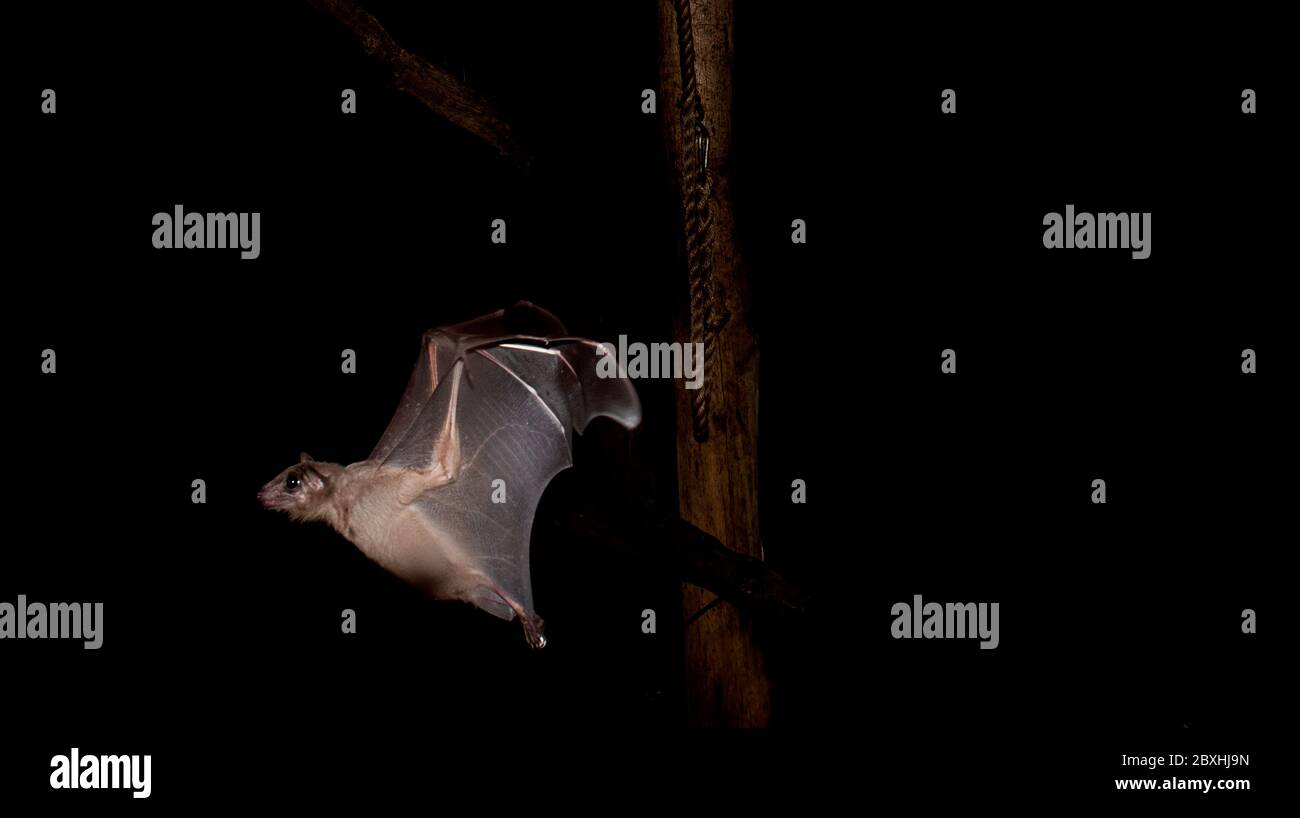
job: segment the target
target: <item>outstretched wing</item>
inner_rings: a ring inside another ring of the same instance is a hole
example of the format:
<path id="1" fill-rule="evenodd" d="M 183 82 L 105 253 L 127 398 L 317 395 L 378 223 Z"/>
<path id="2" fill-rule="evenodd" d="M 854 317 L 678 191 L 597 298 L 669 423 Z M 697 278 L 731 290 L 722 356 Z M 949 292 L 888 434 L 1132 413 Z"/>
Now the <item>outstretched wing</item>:
<path id="1" fill-rule="evenodd" d="M 640 405 L 633 387 L 624 377 L 602 378 L 596 373 L 601 348 L 592 341 L 565 337 L 563 326 L 548 313 L 527 304 L 522 322 L 502 323 L 509 311 L 426 333 L 424 350 L 398 412 L 373 455 L 385 466 L 419 470 L 445 468 L 452 481 L 422 494 L 415 502 L 439 537 L 476 562 L 476 568 L 532 616 L 533 606 L 529 564 L 529 545 L 534 514 L 542 493 L 554 475 L 571 464 L 571 433 L 583 430 L 591 419 L 604 414 L 631 429 L 640 422 Z M 515 612 L 490 593 L 474 597 L 475 604 L 500 618 L 511 619 Z M 430 394 L 420 397 L 425 384 L 431 384 Z M 521 329 L 543 330 L 538 335 Z"/>
<path id="2" fill-rule="evenodd" d="M 566 335 L 564 325 L 551 313 L 528 302 L 521 301 L 511 307 L 456 325 L 429 330 L 424 335 L 421 351 L 395 414 L 368 459 L 383 462 L 407 433 L 443 377 L 449 372 L 454 361 L 462 358 L 467 347 L 478 342 L 487 342 L 521 336 L 552 337 Z"/>

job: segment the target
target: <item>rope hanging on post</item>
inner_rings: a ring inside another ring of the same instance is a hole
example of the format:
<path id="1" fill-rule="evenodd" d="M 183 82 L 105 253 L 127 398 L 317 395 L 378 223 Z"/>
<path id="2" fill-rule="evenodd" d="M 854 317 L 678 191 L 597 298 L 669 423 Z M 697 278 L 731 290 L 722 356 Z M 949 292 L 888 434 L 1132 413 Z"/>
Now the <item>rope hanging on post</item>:
<path id="1" fill-rule="evenodd" d="M 680 66 L 683 92 L 682 104 L 683 162 L 684 177 L 682 181 L 684 221 L 689 288 L 690 340 L 704 342 L 704 376 L 702 387 L 692 391 L 692 424 L 696 442 L 704 442 L 708 437 L 709 407 L 713 377 L 717 332 L 726 320 L 718 305 L 713 281 L 712 222 L 709 204 L 709 181 L 708 170 L 709 136 L 696 76 L 691 0 L 675 0 L 675 6 Z"/>

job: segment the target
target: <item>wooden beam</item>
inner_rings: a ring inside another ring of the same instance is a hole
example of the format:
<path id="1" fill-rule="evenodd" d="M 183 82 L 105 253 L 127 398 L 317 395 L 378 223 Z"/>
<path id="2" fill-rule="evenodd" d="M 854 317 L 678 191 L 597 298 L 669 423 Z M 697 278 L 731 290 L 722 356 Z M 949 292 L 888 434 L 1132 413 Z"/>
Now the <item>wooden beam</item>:
<path id="1" fill-rule="evenodd" d="M 712 225 L 712 276 L 722 315 L 730 316 L 717 335 L 707 378 L 712 381 L 708 440 L 698 443 L 693 434 L 691 393 L 678 385 L 678 452 L 679 506 L 681 517 L 741 554 L 761 560 L 756 452 L 757 448 L 758 344 L 748 325 L 749 297 L 745 268 L 737 246 L 729 177 L 732 128 L 731 101 L 734 31 L 733 0 L 687 0 L 691 5 L 696 77 L 709 135 L 708 162 L 708 200 Z M 770 688 L 762 654 L 754 637 L 751 614 L 733 605 L 716 605 L 689 626 L 685 635 L 687 722 L 696 726 L 765 726 L 770 718 Z M 670 160 L 683 202 L 687 150 L 695 150 L 695 136 L 683 131 L 681 66 L 678 45 L 677 2 L 659 0 L 661 110 Z M 712 601 L 713 593 L 688 584 L 683 589 L 684 617 L 690 617 Z M 684 303 L 690 298 L 685 277 L 677 286 Z M 697 343 L 704 338 L 682 338 Z"/>

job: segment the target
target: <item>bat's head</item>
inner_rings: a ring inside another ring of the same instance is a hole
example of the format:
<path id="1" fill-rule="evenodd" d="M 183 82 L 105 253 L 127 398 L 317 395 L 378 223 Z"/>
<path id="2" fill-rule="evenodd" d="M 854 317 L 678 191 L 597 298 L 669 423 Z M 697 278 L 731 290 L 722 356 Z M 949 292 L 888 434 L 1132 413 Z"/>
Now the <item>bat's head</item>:
<path id="1" fill-rule="evenodd" d="M 287 512 L 295 520 L 320 519 L 326 506 L 334 464 L 319 463 L 303 452 L 298 463 L 284 470 L 259 491 L 258 498 L 264 507 L 268 509 Z"/>

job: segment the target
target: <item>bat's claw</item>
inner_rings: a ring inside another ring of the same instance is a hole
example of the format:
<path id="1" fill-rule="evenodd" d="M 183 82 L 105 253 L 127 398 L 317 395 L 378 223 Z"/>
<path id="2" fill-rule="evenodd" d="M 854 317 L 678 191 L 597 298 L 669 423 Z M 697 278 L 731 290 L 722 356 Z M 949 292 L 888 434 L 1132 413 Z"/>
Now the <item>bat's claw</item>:
<path id="1" fill-rule="evenodd" d="M 513 610 L 515 615 L 521 623 L 527 643 L 536 651 L 546 647 L 547 641 L 543 634 L 544 622 L 542 618 L 528 612 L 525 608 L 502 589 L 494 583 L 484 577 L 484 587 L 490 588 L 492 593 Z"/>
<path id="2" fill-rule="evenodd" d="M 540 650 L 546 646 L 547 642 L 546 638 L 543 633 L 543 620 L 539 617 L 530 617 L 524 614 L 520 619 L 524 632 L 525 637 L 530 647 L 536 650 Z"/>

